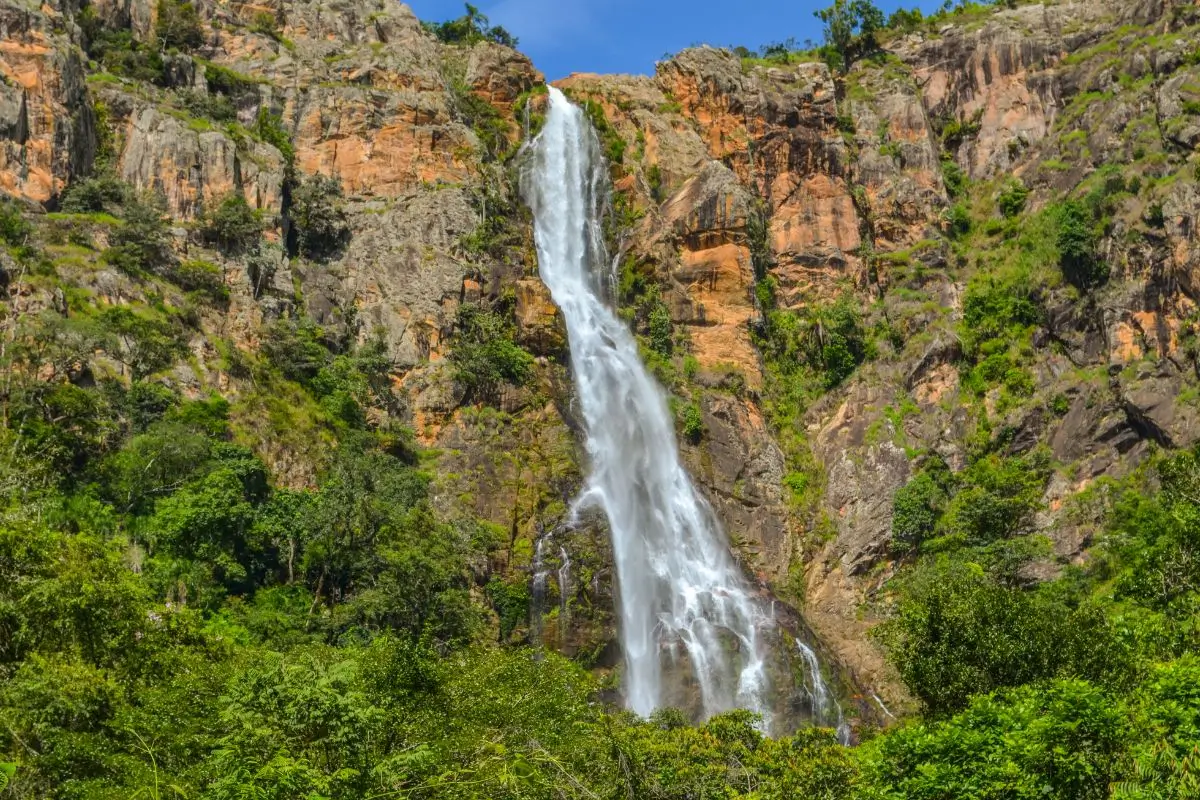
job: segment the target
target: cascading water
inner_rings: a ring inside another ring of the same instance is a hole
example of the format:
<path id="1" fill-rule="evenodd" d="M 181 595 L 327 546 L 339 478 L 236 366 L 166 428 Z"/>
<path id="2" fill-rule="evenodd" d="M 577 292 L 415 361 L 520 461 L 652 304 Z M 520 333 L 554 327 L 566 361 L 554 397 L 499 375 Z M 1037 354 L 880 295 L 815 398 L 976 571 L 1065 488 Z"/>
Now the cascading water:
<path id="1" fill-rule="evenodd" d="M 801 641 L 797 640 L 797 646 L 808 672 L 806 687 L 808 691 L 812 709 L 812 718 L 817 724 L 834 728 L 838 739 L 844 744 L 850 743 L 850 730 L 845 720 L 842 708 L 824 680 L 817 655 L 813 649 Z"/>
<path id="2" fill-rule="evenodd" d="M 771 627 L 733 560 L 717 520 L 692 483 L 679 458 L 673 420 L 662 393 L 641 362 L 633 335 L 604 300 L 609 268 L 601 233 L 601 217 L 607 197 L 606 169 L 595 134 L 581 112 L 552 86 L 544 127 L 531 145 L 522 179 L 522 192 L 534 215 L 540 274 L 565 318 L 580 408 L 586 425 L 591 474 L 576 508 L 598 506 L 609 519 L 616 565 L 627 701 L 633 711 L 645 716 L 665 702 L 664 666 L 681 654 L 687 656 L 704 716 L 739 707 L 771 716 L 764 631 Z"/>

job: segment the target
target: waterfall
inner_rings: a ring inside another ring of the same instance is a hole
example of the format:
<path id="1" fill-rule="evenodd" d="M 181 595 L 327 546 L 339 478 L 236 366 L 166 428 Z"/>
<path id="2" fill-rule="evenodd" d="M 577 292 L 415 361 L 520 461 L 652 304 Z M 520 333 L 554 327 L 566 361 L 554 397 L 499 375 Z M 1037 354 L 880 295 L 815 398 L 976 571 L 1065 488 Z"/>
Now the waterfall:
<path id="1" fill-rule="evenodd" d="M 568 603 L 569 595 L 570 568 L 571 564 L 569 554 L 565 547 L 560 547 L 560 566 L 557 573 L 560 599 L 560 612 L 562 623 L 565 625 L 568 619 L 569 609 Z"/>
<path id="2" fill-rule="evenodd" d="M 629 708 L 643 716 L 690 690 L 668 685 L 668 667 L 670 675 L 690 674 L 703 716 L 739 707 L 757 711 L 769 725 L 770 701 L 765 635 L 772 626 L 737 567 L 716 517 L 694 486 L 679 458 L 674 422 L 663 393 L 640 361 L 635 338 L 604 299 L 611 276 L 601 232 L 601 217 L 608 195 L 606 167 L 595 135 L 581 111 L 552 86 L 544 128 L 530 146 L 521 179 L 522 194 L 534 214 L 539 270 L 565 320 L 578 399 L 586 429 L 590 476 L 575 508 L 598 507 L 606 515 L 611 532 L 616 568 L 621 639 L 625 658 L 625 694 Z"/>
<path id="3" fill-rule="evenodd" d="M 842 708 L 824 680 L 817 655 L 813 649 L 798 639 L 797 647 L 808 670 L 807 688 L 811 704 L 813 721 L 819 725 L 834 728 L 838 739 L 843 744 L 848 744 L 850 740 L 850 729 L 845 720 Z"/>
<path id="4" fill-rule="evenodd" d="M 548 542 L 560 531 L 556 530 L 540 535 L 535 541 L 535 547 L 532 565 L 531 607 L 534 619 L 534 633 L 539 639 L 541 635 L 541 618 L 545 610 L 545 601 L 551 569 L 546 565 L 545 549 Z M 558 549 L 559 566 L 555 572 L 559 597 L 559 625 L 565 629 L 569 619 L 569 591 L 571 559 L 565 546 L 560 545 Z"/>

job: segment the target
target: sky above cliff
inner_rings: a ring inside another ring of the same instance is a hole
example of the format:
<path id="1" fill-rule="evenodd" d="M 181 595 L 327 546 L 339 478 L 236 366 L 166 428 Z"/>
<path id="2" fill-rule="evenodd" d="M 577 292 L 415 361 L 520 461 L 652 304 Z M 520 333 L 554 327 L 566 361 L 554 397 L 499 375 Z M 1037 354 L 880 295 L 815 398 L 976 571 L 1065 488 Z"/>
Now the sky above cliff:
<path id="1" fill-rule="evenodd" d="M 652 74 L 655 61 L 689 46 L 704 43 L 720 46 L 742 45 L 754 49 L 763 44 L 783 41 L 792 36 L 801 47 L 806 39 L 821 40 L 821 25 L 812 12 L 829 4 L 829 0 L 744 0 L 734 3 L 703 0 L 484 0 L 475 3 L 496 24 L 503 26 L 520 39 L 520 48 L 551 81 L 575 72 Z M 463 15 L 463 0 L 406 0 L 421 20 L 440 21 Z M 928 13 L 940 4 L 926 0 L 879 0 L 878 5 L 888 14 L 899 5 L 918 6 Z"/>

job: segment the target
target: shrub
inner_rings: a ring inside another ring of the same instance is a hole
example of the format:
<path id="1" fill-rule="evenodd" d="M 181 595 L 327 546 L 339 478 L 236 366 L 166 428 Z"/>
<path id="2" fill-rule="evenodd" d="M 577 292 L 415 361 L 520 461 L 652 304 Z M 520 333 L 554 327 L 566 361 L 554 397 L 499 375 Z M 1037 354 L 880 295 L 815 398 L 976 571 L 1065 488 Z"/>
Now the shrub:
<path id="1" fill-rule="evenodd" d="M 868 339 L 852 295 L 845 294 L 832 304 L 813 303 L 803 313 L 781 310 L 768 310 L 755 335 L 764 356 L 790 372 L 799 364 L 805 365 L 819 378 L 824 389 L 832 389 L 852 374 L 859 364 L 874 356 L 874 343 Z M 760 302 L 772 299 L 774 282 L 769 278 L 756 285 Z"/>
<path id="2" fill-rule="evenodd" d="M 294 162 L 294 147 L 291 136 L 284 128 L 281 117 L 264 106 L 259 109 L 253 130 L 254 134 L 263 142 L 276 147 L 284 158 L 287 170 L 290 175 Z"/>
<path id="3" fill-rule="evenodd" d="M 924 469 L 896 491 L 892 506 L 892 549 L 901 554 L 915 551 L 925 539 L 932 535 L 947 501 L 947 495 L 944 483 L 946 476 L 945 465 L 939 459 L 940 470 Z"/>
<path id="4" fill-rule="evenodd" d="M 669 309 L 660 299 L 653 306 L 648 317 L 648 325 L 649 345 L 652 350 L 664 356 L 670 356 L 673 350 L 673 340 L 672 335 L 673 327 Z"/>
<path id="5" fill-rule="evenodd" d="M 858 366 L 871 355 L 871 344 L 867 339 L 860 315 L 851 296 L 843 295 L 834 304 L 815 309 L 809 321 L 811 332 L 809 340 L 809 361 L 824 373 L 824 385 L 830 389 L 838 385 L 851 375 Z"/>
<path id="6" fill-rule="evenodd" d="M 659 164 L 654 164 L 649 167 L 646 174 L 648 186 L 652 197 L 656 202 L 661 203 L 665 199 L 664 195 L 661 170 Z"/>
<path id="7" fill-rule="evenodd" d="M 285 377 L 303 383 L 313 380 L 319 372 L 331 359 L 331 355 L 323 341 L 323 331 L 309 318 L 296 319 L 284 318 L 273 322 L 264 333 L 261 347 L 268 360 L 281 370 Z"/>
<path id="8" fill-rule="evenodd" d="M 947 506 L 944 522 L 947 530 L 960 535 L 970 544 L 984 544 L 1028 532 L 1040 503 L 1045 483 L 1049 476 L 1049 461 L 1040 450 L 1026 456 L 1006 459 L 993 455 L 977 460 L 958 479 L 963 485 Z"/>
<path id="9" fill-rule="evenodd" d="M 182 262 L 172 270 L 172 280 L 185 291 L 199 293 L 214 302 L 221 303 L 228 301 L 230 294 L 220 267 L 209 262 L 196 260 Z"/>
<path id="10" fill-rule="evenodd" d="M 971 226 L 971 220 L 970 213 L 967 207 L 964 203 L 956 203 L 947 210 L 946 225 L 948 235 L 954 238 L 959 238 L 964 236 L 970 232 Z"/>
<path id="11" fill-rule="evenodd" d="M 235 100 L 254 93 L 257 83 L 254 79 L 225 67 L 210 63 L 205 65 L 205 78 L 209 91 Z"/>
<path id="12" fill-rule="evenodd" d="M 204 40 L 198 12 L 193 3 L 188 0 L 158 0 L 155 27 L 155 37 L 161 49 L 175 49 L 183 51 L 190 51 L 202 45 Z"/>
<path id="13" fill-rule="evenodd" d="M 450 86 L 453 107 L 460 120 L 474 131 L 483 147 L 484 155 L 490 158 L 498 158 L 508 149 L 508 125 L 498 111 L 485 99 L 474 92 L 471 87 L 456 79 Z"/>
<path id="14" fill-rule="evenodd" d="M 265 11 L 255 13 L 251 27 L 252 31 L 269 37 L 273 39 L 278 39 L 280 35 L 279 28 L 279 21 L 276 14 Z"/>
<path id="15" fill-rule="evenodd" d="M 940 120 L 941 126 L 940 135 L 943 146 L 947 151 L 953 151 L 959 148 L 964 141 L 977 135 L 981 127 L 980 120 L 983 112 L 977 112 L 976 116 L 969 120 L 956 118 Z"/>
<path id="16" fill-rule="evenodd" d="M 103 213 L 118 214 L 123 206 L 128 202 L 132 195 L 132 188 L 109 170 L 105 170 L 86 178 L 73 181 L 64 192 L 60 201 L 61 210 L 68 213 Z"/>
<path id="17" fill-rule="evenodd" d="M 506 581 L 494 576 L 485 588 L 485 593 L 499 620 L 499 642 L 507 642 L 513 632 L 528 621 L 532 598 L 527 580 Z"/>
<path id="18" fill-rule="evenodd" d="M 611 166 L 621 165 L 624 161 L 624 155 L 627 148 L 627 142 L 612 125 L 606 115 L 603 107 L 600 103 L 590 100 L 583 101 L 582 106 L 599 138 L 604 153 Z"/>
<path id="19" fill-rule="evenodd" d="M 250 208 L 241 191 L 234 190 L 211 209 L 205 211 L 200 220 L 200 232 L 205 241 L 214 244 L 225 253 L 230 254 L 244 252 L 260 239 L 262 228 L 261 212 Z"/>
<path id="20" fill-rule="evenodd" d="M 1039 322 L 1042 315 L 1040 300 L 1028 275 L 1021 273 L 1001 279 L 991 277 L 972 280 L 968 285 L 963 302 L 964 338 L 969 347 L 996 338 L 1006 338 L 1013 328 L 1023 329 Z"/>
<path id="21" fill-rule="evenodd" d="M 12 246 L 19 246 L 24 244 L 32 229 L 30 225 L 23 216 L 19 207 L 14 201 L 0 200 L 0 240 Z"/>
<path id="22" fill-rule="evenodd" d="M 502 384 L 522 385 L 532 377 L 534 360 L 532 356 L 514 341 L 512 328 L 498 313 L 483 310 L 470 305 L 462 305 L 459 310 L 456 322 L 456 331 L 449 359 L 454 368 L 454 381 L 464 389 L 464 402 L 475 400 L 491 401 Z"/>
<path id="23" fill-rule="evenodd" d="M 1165 226 L 1165 218 L 1163 204 L 1160 202 L 1155 202 L 1148 206 L 1145 216 L 1145 221 L 1150 227 L 1160 229 Z"/>
<path id="24" fill-rule="evenodd" d="M 81 28 L 86 45 L 87 55 L 112 73 L 139 80 L 162 84 L 165 80 L 165 71 L 161 52 L 152 43 L 142 42 L 134 38 L 132 31 L 127 29 L 116 29 L 106 24 L 95 11 L 92 5 L 87 5 L 74 17 Z"/>
<path id="25" fill-rule="evenodd" d="M 960 196 L 965 191 L 968 180 L 966 174 L 958 164 L 951 159 L 943 159 L 941 163 L 942 178 L 948 194 L 952 198 Z"/>
<path id="26" fill-rule="evenodd" d="M 1078 200 L 1068 200 L 1058 208 L 1058 228 L 1056 243 L 1059 253 L 1059 264 L 1067 281 L 1081 290 L 1090 290 L 1103 284 L 1108 278 L 1108 265 L 1096 252 L 1096 235 L 1091 212 Z"/>
<path id="27" fill-rule="evenodd" d="M 1002 213 L 1005 217 L 1012 218 L 1017 216 L 1024 210 L 1029 191 L 1020 179 L 1011 176 L 1003 186 L 997 198 L 998 204 Z"/>
<path id="28" fill-rule="evenodd" d="M 314 175 L 305 179 L 293 192 L 290 216 L 295 229 L 296 242 L 300 253 L 314 260 L 326 259 L 338 253 L 345 245 L 351 233 L 343 209 L 343 196 L 340 181 L 332 177 L 321 175 Z"/>
<path id="29" fill-rule="evenodd" d="M 703 436 L 704 427 L 701 409 L 695 401 L 684 406 L 682 412 L 682 432 L 685 439 L 692 444 L 697 444 Z"/>
<path id="30" fill-rule="evenodd" d="M 130 274 L 161 272 L 169 264 L 171 255 L 167 237 L 167 222 L 162 198 L 154 194 L 147 194 L 132 200 L 126 204 L 122 224 L 111 234 L 110 241 L 112 246 L 104 255 L 108 262 Z"/>
<path id="31" fill-rule="evenodd" d="M 230 98 L 222 94 L 212 94 L 198 90 L 188 90 L 179 93 L 180 102 L 187 111 L 195 117 L 206 118 L 220 123 L 237 121 L 237 110 Z"/>

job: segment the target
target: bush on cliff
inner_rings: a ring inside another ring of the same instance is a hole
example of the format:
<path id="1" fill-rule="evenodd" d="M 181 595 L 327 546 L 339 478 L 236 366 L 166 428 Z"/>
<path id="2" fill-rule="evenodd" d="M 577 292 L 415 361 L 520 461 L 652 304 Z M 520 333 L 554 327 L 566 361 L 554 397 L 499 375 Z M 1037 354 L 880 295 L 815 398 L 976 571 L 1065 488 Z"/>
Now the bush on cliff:
<path id="1" fill-rule="evenodd" d="M 168 239 L 168 227 L 163 197 L 154 193 L 146 193 L 132 198 L 125 203 L 121 223 L 110 236 L 111 247 L 103 255 L 108 262 L 131 275 L 164 273 L 174 257 Z"/>
<path id="2" fill-rule="evenodd" d="M 831 66 L 844 72 L 848 70 L 855 60 L 877 48 L 876 33 L 885 26 L 884 13 L 869 0 L 836 0 L 832 6 L 813 12 L 824 24 L 824 36 L 826 44 L 827 58 Z"/>
<path id="3" fill-rule="evenodd" d="M 306 177 L 293 191 L 290 217 L 298 252 L 311 259 L 322 260 L 334 257 L 345 245 L 350 237 L 350 230 L 343 206 L 343 195 L 340 181 L 333 177 L 318 174 Z"/>
<path id="4" fill-rule="evenodd" d="M 111 169 L 103 169 L 85 178 L 77 178 L 70 183 L 60 199 L 61 211 L 68 213 L 104 213 L 119 215 L 121 210 L 133 195 L 132 187 L 117 177 Z"/>
<path id="5" fill-rule="evenodd" d="M 449 359 L 454 368 L 454 381 L 464 390 L 464 402 L 490 402 L 495 400 L 499 388 L 505 384 L 520 386 L 527 382 L 533 375 L 533 357 L 514 341 L 512 327 L 499 313 L 483 310 L 465 303 L 459 310 Z"/>
<path id="6" fill-rule="evenodd" d="M 0 241 L 15 247 L 23 245 L 32 230 L 32 226 L 25 220 L 17 203 L 6 200 L 0 200 Z"/>
<path id="7" fill-rule="evenodd" d="M 242 192 L 235 190 L 223 198 L 211 208 L 205 210 L 199 221 L 199 231 L 203 239 L 215 245 L 227 254 L 239 254 L 248 250 L 260 239 L 263 224 L 260 212 L 249 207 Z"/>
<path id="8" fill-rule="evenodd" d="M 158 0 L 154 30 L 155 38 L 162 50 L 177 50 L 188 52 L 203 45 L 204 39 L 197 8 L 188 0 Z"/>
<path id="9" fill-rule="evenodd" d="M 1081 290 L 1095 289 L 1107 280 L 1109 269 L 1106 260 L 1096 252 L 1097 240 L 1093 215 L 1081 201 L 1072 200 L 1063 203 L 1058 209 L 1058 229 L 1056 241 L 1060 257 L 1059 264 L 1067 281 Z"/>

